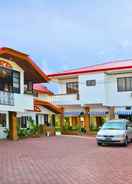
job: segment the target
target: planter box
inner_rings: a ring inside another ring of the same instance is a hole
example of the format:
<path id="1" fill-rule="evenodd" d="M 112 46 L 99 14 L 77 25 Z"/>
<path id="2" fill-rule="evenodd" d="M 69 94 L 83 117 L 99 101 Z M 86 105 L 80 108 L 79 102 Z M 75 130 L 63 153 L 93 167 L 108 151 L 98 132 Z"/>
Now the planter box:
<path id="1" fill-rule="evenodd" d="M 78 131 L 70 131 L 66 130 L 68 131 L 63 131 L 62 134 L 67 135 L 80 135 L 80 132 Z"/>
<path id="2" fill-rule="evenodd" d="M 61 134 L 61 132 L 57 131 L 54 133 L 58 136 L 62 135 Z"/>

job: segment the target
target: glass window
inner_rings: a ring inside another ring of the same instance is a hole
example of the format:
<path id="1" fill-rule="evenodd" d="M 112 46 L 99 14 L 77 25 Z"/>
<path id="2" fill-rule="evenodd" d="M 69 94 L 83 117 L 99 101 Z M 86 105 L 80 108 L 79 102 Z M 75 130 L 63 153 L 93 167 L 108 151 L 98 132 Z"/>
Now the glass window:
<path id="1" fill-rule="evenodd" d="M 21 118 L 21 128 L 27 128 L 27 123 L 28 117 L 24 116 Z"/>
<path id="2" fill-rule="evenodd" d="M 121 121 L 117 122 L 108 122 L 104 123 L 103 127 L 101 128 L 104 130 L 124 130 L 126 126 L 126 123 L 124 122 L 119 122 Z"/>
<path id="3" fill-rule="evenodd" d="M 124 91 L 132 91 L 132 77 L 126 77 L 122 78 L 118 78 L 117 81 L 117 88 L 119 92 Z"/>
<path id="4" fill-rule="evenodd" d="M 44 123 L 48 125 L 48 114 L 44 114 Z"/>
<path id="5" fill-rule="evenodd" d="M 24 85 L 24 92 L 27 93 L 32 94 L 33 92 L 33 82 L 31 81 L 26 81 Z"/>
<path id="6" fill-rule="evenodd" d="M 6 127 L 6 114 L 4 114 L 0 113 L 0 127 Z"/>
<path id="7" fill-rule="evenodd" d="M 96 80 L 87 80 L 86 82 L 86 86 L 95 86 L 96 84 Z"/>
<path id="8" fill-rule="evenodd" d="M 11 70 L 0 67 L 0 89 L 1 91 L 12 92 L 12 71 Z"/>
<path id="9" fill-rule="evenodd" d="M 78 82 L 70 82 L 66 83 L 66 90 L 67 94 L 78 93 Z"/>
<path id="10" fill-rule="evenodd" d="M 20 93 L 20 73 L 16 71 L 13 71 L 13 92 L 16 93 Z"/>

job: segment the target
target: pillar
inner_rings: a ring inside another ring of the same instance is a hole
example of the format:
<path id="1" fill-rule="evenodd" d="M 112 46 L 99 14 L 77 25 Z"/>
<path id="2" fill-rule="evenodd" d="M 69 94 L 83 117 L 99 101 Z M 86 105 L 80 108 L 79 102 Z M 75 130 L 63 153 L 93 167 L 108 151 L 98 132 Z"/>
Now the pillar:
<path id="1" fill-rule="evenodd" d="M 61 129 L 63 132 L 64 122 L 64 108 L 62 106 L 61 111 L 62 111 L 60 115 L 60 123 Z"/>
<path id="2" fill-rule="evenodd" d="M 90 116 L 89 111 L 90 113 L 90 108 L 88 107 L 85 108 L 84 119 L 84 127 L 88 130 L 90 130 Z"/>
<path id="3" fill-rule="evenodd" d="M 112 120 L 110 119 L 115 119 L 115 112 L 114 114 L 115 108 L 114 107 L 110 107 L 109 114 L 109 119 Z"/>
<path id="4" fill-rule="evenodd" d="M 9 112 L 9 138 L 12 140 L 17 140 L 18 139 L 17 132 L 17 123 L 16 112 Z"/>

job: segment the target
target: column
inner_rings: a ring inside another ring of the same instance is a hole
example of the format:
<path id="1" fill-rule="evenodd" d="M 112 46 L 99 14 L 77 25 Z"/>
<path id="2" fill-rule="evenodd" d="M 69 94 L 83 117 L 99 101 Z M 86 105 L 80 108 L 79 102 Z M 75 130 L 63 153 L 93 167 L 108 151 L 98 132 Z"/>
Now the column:
<path id="1" fill-rule="evenodd" d="M 109 117 L 110 121 L 111 119 L 115 119 L 115 108 L 114 107 L 110 107 L 109 113 Z"/>
<path id="2" fill-rule="evenodd" d="M 62 111 L 60 115 L 60 126 L 62 131 L 63 131 L 64 123 L 64 108 L 62 106 L 61 110 L 62 108 Z"/>
<path id="3" fill-rule="evenodd" d="M 85 108 L 84 119 L 84 127 L 88 130 L 90 130 L 90 116 L 89 111 L 90 113 L 90 108 L 88 107 Z"/>
<path id="4" fill-rule="evenodd" d="M 9 138 L 12 140 L 17 140 L 18 139 L 17 132 L 17 121 L 16 112 L 9 112 Z"/>

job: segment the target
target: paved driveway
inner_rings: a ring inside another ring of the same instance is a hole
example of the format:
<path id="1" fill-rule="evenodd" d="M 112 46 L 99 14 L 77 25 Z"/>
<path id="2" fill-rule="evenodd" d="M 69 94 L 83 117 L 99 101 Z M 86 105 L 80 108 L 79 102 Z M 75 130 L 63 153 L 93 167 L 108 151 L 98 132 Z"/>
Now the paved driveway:
<path id="1" fill-rule="evenodd" d="M 15 142 L 7 141 L 0 141 L 0 184 L 125 184 L 132 184 L 132 144 L 127 147 L 129 148 L 117 147 L 97 147 L 96 143 L 94 138 L 56 137 L 43 137 L 45 138 L 29 139 L 23 140 Z"/>

